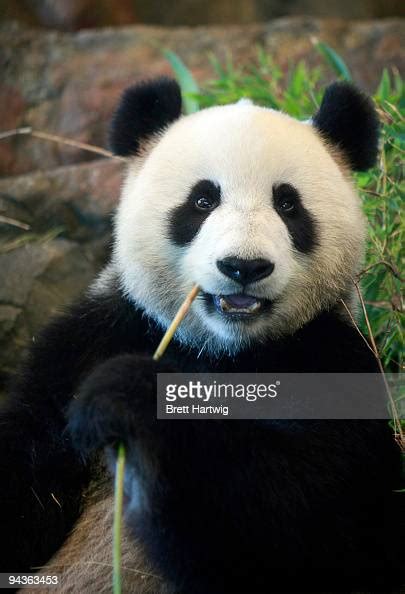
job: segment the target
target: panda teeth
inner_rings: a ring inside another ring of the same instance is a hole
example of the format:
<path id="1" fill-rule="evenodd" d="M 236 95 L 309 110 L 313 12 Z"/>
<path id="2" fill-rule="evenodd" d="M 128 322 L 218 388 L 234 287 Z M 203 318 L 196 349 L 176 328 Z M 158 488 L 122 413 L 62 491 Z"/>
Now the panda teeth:
<path id="1" fill-rule="evenodd" d="M 230 304 L 224 297 L 220 297 L 219 302 L 221 310 L 225 313 L 251 314 L 260 309 L 261 305 L 260 301 L 256 301 L 250 305 L 245 307 L 236 307 Z"/>

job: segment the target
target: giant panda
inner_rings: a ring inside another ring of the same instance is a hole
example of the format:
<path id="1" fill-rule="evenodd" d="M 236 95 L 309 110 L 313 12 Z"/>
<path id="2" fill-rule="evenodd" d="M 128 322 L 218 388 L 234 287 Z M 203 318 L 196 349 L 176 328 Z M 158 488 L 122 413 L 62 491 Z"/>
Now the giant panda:
<path id="1" fill-rule="evenodd" d="M 386 421 L 156 420 L 156 374 L 160 372 L 378 372 L 376 360 L 342 303 L 355 310 L 352 281 L 362 262 L 366 226 L 351 172 L 370 168 L 377 158 L 379 122 L 371 100 L 350 84 L 341 81 L 328 87 L 318 110 L 308 122 L 245 100 L 183 116 L 180 88 L 174 80 L 162 78 L 134 85 L 124 93 L 112 121 L 110 139 L 114 153 L 128 159 L 128 169 L 115 219 L 112 259 L 84 295 L 36 336 L 27 358 L 17 374 L 1 412 L 1 571 L 25 571 L 40 567 L 61 573 L 59 592 L 109 592 L 112 499 L 110 473 L 119 441 L 126 445 L 124 576 L 124 591 L 138 593 L 204 594 L 339 591 L 349 592 L 359 588 L 387 592 L 398 586 L 399 564 L 394 543 L 399 530 L 392 517 L 400 473 L 400 452 Z M 195 283 L 202 289 L 161 362 L 152 361 L 152 354 L 183 299 Z"/>

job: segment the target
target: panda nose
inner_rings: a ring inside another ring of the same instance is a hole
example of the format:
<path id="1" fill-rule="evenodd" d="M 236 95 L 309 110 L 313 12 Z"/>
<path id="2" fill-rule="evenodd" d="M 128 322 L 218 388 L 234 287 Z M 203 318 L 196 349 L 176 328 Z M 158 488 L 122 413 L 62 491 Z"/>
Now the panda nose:
<path id="1" fill-rule="evenodd" d="M 270 275 L 274 269 L 274 264 L 266 259 L 260 259 L 246 260 L 235 257 L 228 257 L 217 261 L 217 267 L 223 274 L 242 285 L 246 285 L 260 280 Z"/>

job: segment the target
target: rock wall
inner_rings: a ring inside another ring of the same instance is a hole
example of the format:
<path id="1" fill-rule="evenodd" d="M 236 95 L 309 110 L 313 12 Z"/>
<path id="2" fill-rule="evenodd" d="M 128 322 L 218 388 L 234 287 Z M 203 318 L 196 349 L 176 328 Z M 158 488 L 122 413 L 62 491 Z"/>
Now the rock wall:
<path id="1" fill-rule="evenodd" d="M 23 23 L 43 27 L 58 28 L 62 30 L 76 30 L 82 28 L 141 23 L 148 24 L 176 26 L 180 25 L 231 24 L 245 24 L 264 21 L 284 16 L 301 15 L 310 15 L 314 17 L 337 17 L 350 19 L 357 18 L 379 18 L 397 16 L 405 16 L 405 8 L 402 0 L 314 0 L 177 0 L 173 2 L 158 0 L 86 0 L 4 0 L 0 5 L 0 20 L 9 19 L 16 19 Z"/>

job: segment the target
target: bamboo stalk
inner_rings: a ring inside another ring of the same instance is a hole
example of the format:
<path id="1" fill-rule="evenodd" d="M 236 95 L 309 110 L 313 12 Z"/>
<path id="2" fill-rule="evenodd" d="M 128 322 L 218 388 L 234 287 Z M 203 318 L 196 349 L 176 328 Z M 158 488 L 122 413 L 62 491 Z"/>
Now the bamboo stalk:
<path id="1" fill-rule="evenodd" d="M 398 411 L 396 404 L 391 393 L 382 363 L 378 349 L 371 326 L 364 300 L 360 288 L 358 280 L 352 279 L 359 299 L 365 320 L 372 349 L 380 371 L 390 403 L 394 426 L 394 430 L 395 438 L 402 451 L 405 451 L 405 437 Z"/>
<path id="2" fill-rule="evenodd" d="M 153 360 L 157 361 L 162 357 L 175 333 L 179 325 L 189 310 L 194 300 L 197 296 L 199 292 L 199 288 L 196 284 L 186 298 L 183 303 L 180 307 L 176 315 L 170 325 L 166 331 L 153 356 Z"/>
<path id="3" fill-rule="evenodd" d="M 119 444 L 116 466 L 115 482 L 114 505 L 113 532 L 113 594 L 121 594 L 122 590 L 121 583 L 121 538 L 122 534 L 123 508 L 124 483 L 125 465 L 125 449 L 123 444 Z"/>
<path id="4" fill-rule="evenodd" d="M 114 504 L 113 539 L 113 594 L 121 594 L 122 590 L 121 581 L 121 544 L 122 526 L 123 504 L 125 465 L 125 448 L 122 442 L 119 446 L 116 464 Z M 200 289 L 196 284 L 190 292 L 180 307 L 169 327 L 166 331 L 153 356 L 154 361 L 159 360 L 163 355 L 169 344 L 177 328 L 184 318 L 189 310 Z"/>

